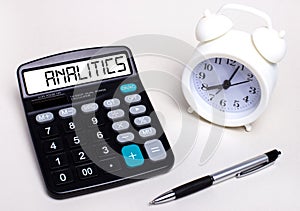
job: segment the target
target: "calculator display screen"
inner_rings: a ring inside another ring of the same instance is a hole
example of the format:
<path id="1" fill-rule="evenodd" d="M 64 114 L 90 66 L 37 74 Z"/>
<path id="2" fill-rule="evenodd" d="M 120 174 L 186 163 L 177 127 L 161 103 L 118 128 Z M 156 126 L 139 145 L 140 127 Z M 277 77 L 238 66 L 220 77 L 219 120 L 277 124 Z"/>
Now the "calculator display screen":
<path id="1" fill-rule="evenodd" d="M 99 81 L 132 74 L 129 66 L 126 54 L 120 53 L 121 54 L 110 55 L 112 56 L 99 57 L 91 58 L 75 62 L 53 66 L 45 68 L 26 71 L 23 74 L 28 94 L 34 94 L 46 91 L 50 91 L 55 89 L 62 88 L 85 83 Z"/>

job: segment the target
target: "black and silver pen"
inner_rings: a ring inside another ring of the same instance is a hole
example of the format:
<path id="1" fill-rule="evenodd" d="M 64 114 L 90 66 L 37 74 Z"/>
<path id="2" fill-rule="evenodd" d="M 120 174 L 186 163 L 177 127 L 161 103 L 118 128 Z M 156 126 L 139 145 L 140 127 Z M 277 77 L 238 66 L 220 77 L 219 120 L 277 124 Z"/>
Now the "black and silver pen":
<path id="1" fill-rule="evenodd" d="M 226 180 L 234 177 L 238 178 L 243 177 L 256 172 L 269 166 L 274 163 L 274 162 L 282 152 L 276 150 L 272 150 L 264 154 L 238 164 L 218 172 L 195 180 L 182 185 L 175 188 L 159 196 L 150 202 L 151 205 L 159 204 L 171 201 L 191 194 Z"/>

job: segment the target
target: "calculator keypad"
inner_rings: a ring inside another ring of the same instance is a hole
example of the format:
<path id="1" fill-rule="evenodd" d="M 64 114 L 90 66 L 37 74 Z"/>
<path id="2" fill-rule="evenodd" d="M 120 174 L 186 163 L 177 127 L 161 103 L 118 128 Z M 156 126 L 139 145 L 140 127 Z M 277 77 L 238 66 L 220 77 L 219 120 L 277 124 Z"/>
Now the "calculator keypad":
<path id="1" fill-rule="evenodd" d="M 51 179 L 55 189 L 66 191 L 73 188 L 85 188 L 88 182 L 91 186 L 116 180 L 120 177 L 123 178 L 130 177 L 144 173 L 146 171 L 151 171 L 155 168 L 158 169 L 167 163 L 159 164 L 166 160 L 168 148 L 164 146 L 169 146 L 156 116 L 152 115 L 153 110 L 149 100 L 145 93 L 136 93 L 139 87 L 135 83 L 131 83 L 120 86 L 119 90 L 120 94 L 115 96 L 97 98 L 95 102 L 71 104 L 55 110 L 51 109 L 48 111 L 36 114 L 33 118 L 35 123 L 36 132 L 42 148 L 44 161 L 47 163 L 46 173 Z"/>

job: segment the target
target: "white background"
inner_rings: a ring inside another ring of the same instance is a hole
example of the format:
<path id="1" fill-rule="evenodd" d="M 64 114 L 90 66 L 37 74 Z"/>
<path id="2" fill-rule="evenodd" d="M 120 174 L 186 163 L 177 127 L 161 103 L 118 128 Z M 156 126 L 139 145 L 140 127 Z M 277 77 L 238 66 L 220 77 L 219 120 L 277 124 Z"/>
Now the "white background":
<path id="1" fill-rule="evenodd" d="M 0 87 L 1 91 L 0 116 L 1 135 L 0 148 L 1 167 L 0 174 L 0 210 L 70 210 L 74 211 L 103 210 L 209 210 L 300 210 L 300 182 L 299 178 L 300 168 L 300 152 L 299 131 L 300 103 L 299 94 L 300 88 L 299 37 L 299 1 L 291 0 L 233 1 L 257 7 L 267 12 L 272 18 L 276 30 L 285 29 L 287 33 L 288 52 L 280 67 L 279 79 L 267 111 L 263 115 L 253 126 L 253 132 L 247 133 L 241 128 L 224 130 L 218 146 L 212 156 L 207 162 L 200 164 L 199 160 L 212 125 L 200 119 L 198 136 L 189 155 L 167 174 L 129 185 L 105 191 L 60 201 L 50 198 L 46 193 L 26 124 L 16 78 L 16 69 L 22 63 L 48 55 L 74 49 L 108 45 L 126 37 L 143 34 L 160 34 L 174 37 L 196 46 L 197 42 L 194 35 L 195 25 L 206 7 L 215 12 L 220 6 L 230 1 L 213 0 L 205 1 L 144 0 L 134 1 L 103 1 L 97 0 L 73 1 L 32 1 L 0 0 L 0 54 L 1 68 Z M 148 201 L 159 194 L 182 183 L 218 170 L 274 148 L 279 148 L 283 153 L 274 166 L 259 173 L 239 180 L 233 179 L 180 200 L 159 206 L 148 207 Z M 176 126 L 169 126 L 167 122 L 180 122 L 180 116 L 169 99 L 152 92 L 153 102 L 156 108 L 162 112 L 166 111 L 164 124 L 171 143 L 175 141 Z M 161 60 L 162 67 L 166 71 L 173 71 L 176 76 L 180 77 L 182 69 Z M 147 62 L 142 59 L 137 59 L 137 66 L 141 72 L 146 71 Z M 243 18 L 236 17 L 236 22 L 241 25 Z M 252 27 L 252 20 L 246 19 Z M 196 116 L 190 115 L 190 118 L 195 120 Z M 186 105 L 183 100 L 179 104 Z M 262 23 L 255 18 L 256 23 Z"/>

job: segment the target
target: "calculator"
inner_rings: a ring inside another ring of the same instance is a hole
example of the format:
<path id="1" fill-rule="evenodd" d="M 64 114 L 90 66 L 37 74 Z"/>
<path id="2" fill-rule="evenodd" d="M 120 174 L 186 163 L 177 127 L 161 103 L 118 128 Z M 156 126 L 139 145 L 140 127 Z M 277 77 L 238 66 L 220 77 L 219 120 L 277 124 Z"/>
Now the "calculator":
<path id="1" fill-rule="evenodd" d="M 167 138 L 146 92 L 139 77 L 131 51 L 126 46 L 111 46 L 105 47 L 91 48 L 62 53 L 43 58 L 21 65 L 18 69 L 17 73 L 20 91 L 27 121 L 35 151 L 47 190 L 50 196 L 57 199 L 61 199 L 111 188 L 152 177 L 159 174 L 165 173 L 171 169 L 174 163 L 174 156 Z"/>

